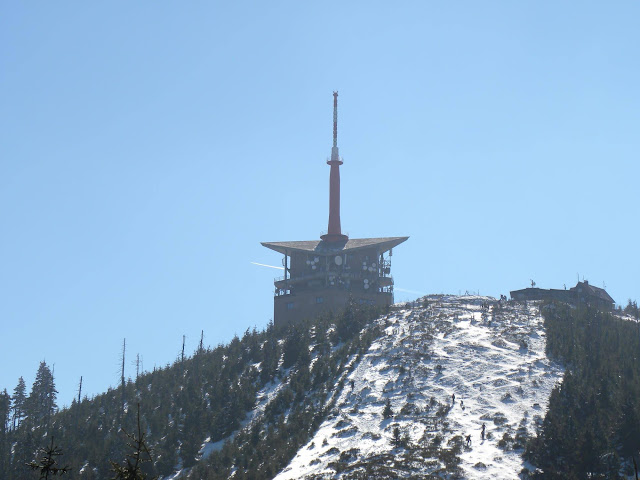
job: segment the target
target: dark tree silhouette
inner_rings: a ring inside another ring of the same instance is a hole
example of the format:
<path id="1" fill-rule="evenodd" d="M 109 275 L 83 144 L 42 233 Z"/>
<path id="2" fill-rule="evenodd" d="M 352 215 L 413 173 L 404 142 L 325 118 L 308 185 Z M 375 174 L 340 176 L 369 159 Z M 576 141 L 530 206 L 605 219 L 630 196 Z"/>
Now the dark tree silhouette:
<path id="1" fill-rule="evenodd" d="M 391 404 L 390 399 L 387 399 L 383 413 L 383 417 L 386 419 L 390 418 L 392 417 L 394 413 Z"/>
<path id="2" fill-rule="evenodd" d="M 52 435 L 51 439 L 51 443 L 49 447 L 40 449 L 41 455 L 39 459 L 33 460 L 25 465 L 39 472 L 39 479 L 43 479 L 47 480 L 51 476 L 63 475 L 69 471 L 69 466 L 59 467 L 57 463 L 57 457 L 61 456 L 62 452 L 54 443 L 54 439 Z"/>
<path id="3" fill-rule="evenodd" d="M 25 406 L 27 401 L 26 390 L 26 385 L 22 376 L 19 379 L 18 384 L 14 390 L 12 398 L 13 409 L 12 428 L 14 430 L 18 427 L 21 421 L 25 414 Z"/>
<path id="4" fill-rule="evenodd" d="M 56 399 L 57 391 L 55 387 L 53 374 L 46 363 L 42 361 L 39 366 L 34 383 L 33 384 L 31 393 L 27 400 L 27 414 L 42 425 L 49 426 L 51 416 L 57 410 Z"/>

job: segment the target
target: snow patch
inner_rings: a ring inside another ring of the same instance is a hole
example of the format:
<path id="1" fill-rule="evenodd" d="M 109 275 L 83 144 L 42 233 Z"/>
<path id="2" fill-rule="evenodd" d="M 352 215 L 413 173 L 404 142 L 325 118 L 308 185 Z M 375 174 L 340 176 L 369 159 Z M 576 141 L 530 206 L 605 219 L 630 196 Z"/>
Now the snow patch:
<path id="1" fill-rule="evenodd" d="M 546 358 L 543 321 L 537 304 L 498 304 L 493 298 L 471 295 L 461 297 L 437 295 L 410 302 L 378 321 L 384 333 L 363 356 L 350 358 L 349 363 L 356 362 L 340 389 L 336 388 L 328 397 L 337 403 L 311 440 L 301 448 L 291 462 L 276 478 L 280 480 L 298 479 L 313 475 L 341 478 L 329 464 L 342 460 L 349 464 L 369 458 L 397 453 L 393 440 L 395 428 L 412 443 L 425 442 L 439 434 L 443 436 L 442 446 L 455 437 L 470 437 L 470 444 L 464 447 L 460 455 L 464 477 L 478 479 L 515 479 L 526 464 L 521 457 L 522 451 L 500 440 L 515 437 L 518 432 L 533 433 L 538 416 L 544 416 L 552 387 L 562 378 L 564 368 Z M 385 419 L 383 414 L 387 400 L 392 404 L 393 416 Z M 483 423 L 486 427 L 485 439 L 480 435 Z M 429 465 L 425 464 L 423 474 L 430 473 Z"/>

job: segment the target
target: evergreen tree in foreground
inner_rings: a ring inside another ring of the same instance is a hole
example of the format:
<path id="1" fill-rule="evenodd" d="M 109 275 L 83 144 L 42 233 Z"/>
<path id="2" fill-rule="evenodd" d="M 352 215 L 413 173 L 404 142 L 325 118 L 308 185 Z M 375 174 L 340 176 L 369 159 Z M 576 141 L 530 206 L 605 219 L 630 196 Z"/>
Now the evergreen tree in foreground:
<path id="1" fill-rule="evenodd" d="M 61 449 L 54 445 L 54 440 L 52 436 L 50 446 L 47 448 L 41 448 L 40 451 L 42 456 L 37 460 L 33 460 L 27 464 L 28 467 L 39 472 L 39 479 L 48 480 L 50 476 L 57 476 L 58 474 L 62 475 L 68 472 L 69 466 L 61 467 L 58 466 L 56 458 L 62 455 Z"/>
<path id="2" fill-rule="evenodd" d="M 127 445 L 133 450 L 133 453 L 127 454 L 126 461 L 124 465 L 111 461 L 112 467 L 115 476 L 112 480 L 154 480 L 158 477 L 149 477 L 142 471 L 142 464 L 146 462 L 152 462 L 150 453 L 145 441 L 145 435 L 142 431 L 140 421 L 140 403 L 137 406 L 137 435 L 127 433 L 123 428 L 122 430 L 129 441 Z"/>

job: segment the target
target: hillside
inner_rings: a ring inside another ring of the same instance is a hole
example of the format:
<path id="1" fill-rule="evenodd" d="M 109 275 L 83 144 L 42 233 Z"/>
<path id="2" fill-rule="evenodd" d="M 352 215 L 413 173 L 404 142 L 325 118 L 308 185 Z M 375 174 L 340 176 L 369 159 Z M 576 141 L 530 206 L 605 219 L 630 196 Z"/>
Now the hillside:
<path id="1" fill-rule="evenodd" d="M 640 353 L 639 313 L 636 303 L 630 302 L 624 310 L 613 313 L 602 311 L 583 305 L 575 307 L 560 303 L 547 305 L 543 308 L 548 339 L 547 353 L 550 357 L 557 358 L 568 366 L 562 383 L 551 394 L 548 411 L 536 437 L 528 443 L 525 456 L 537 465 L 542 473 L 535 478 L 566 480 L 626 478 L 638 478 L 637 463 L 640 451 Z"/>
<path id="2" fill-rule="evenodd" d="M 146 474 L 167 477 L 190 474 L 190 478 L 227 478 L 235 471 L 235 478 L 271 478 L 286 464 L 333 404 L 332 390 L 353 362 L 354 356 L 367 349 L 372 339 L 379 335 L 371 321 L 381 313 L 373 309 L 350 307 L 342 316 L 317 319 L 314 323 L 302 322 L 279 332 L 271 326 L 262 332 L 247 330 L 241 338 L 234 338 L 228 345 L 198 349 L 193 356 L 178 360 L 167 367 L 144 373 L 120 387 L 90 399 L 84 399 L 59 412 L 55 411 L 55 389 L 51 372 L 45 363 L 40 365 L 48 380 L 46 393 L 35 384 L 13 429 L 8 401 L 0 398 L 0 412 L 5 416 L 0 433 L 0 477 L 4 480 L 21 480 L 28 478 L 25 464 L 34 459 L 37 449 L 48 445 L 52 435 L 63 453 L 60 461 L 70 467 L 69 479 L 97 480 L 113 478 L 111 461 L 122 463 L 129 451 L 124 433 L 136 431 L 136 405 L 140 404 L 140 420 L 153 461 L 143 465 Z"/>
<path id="3" fill-rule="evenodd" d="M 450 478 L 497 479 L 527 478 L 526 472 L 545 478 L 619 478 L 619 472 L 630 475 L 630 459 L 639 444 L 637 397 L 640 393 L 639 347 L 636 318 L 556 304 L 497 302 L 490 297 L 433 295 L 383 311 L 350 306 L 344 314 L 294 324 L 283 330 L 248 331 L 225 346 L 198 349 L 195 354 L 162 369 L 144 373 L 124 386 L 55 413 L 46 397 L 29 396 L 19 426 L 0 432 L 0 479 L 27 479 L 24 466 L 53 435 L 71 472 L 65 478 L 91 480 L 112 479 L 110 460 L 122 463 L 129 451 L 122 431 L 135 432 L 137 403 L 152 461 L 144 465 L 145 472 L 167 480 L 268 479 Z M 483 423 L 487 427 L 484 440 L 480 434 Z"/>
<path id="4" fill-rule="evenodd" d="M 385 335 L 376 340 L 348 376 L 345 386 L 339 391 L 336 405 L 314 435 L 277 479 L 315 478 L 340 471 L 345 479 L 354 475 L 365 478 L 373 473 L 379 478 L 424 478 L 430 474 L 459 473 L 466 478 L 483 479 L 515 479 L 525 465 L 520 455 L 527 437 L 534 432 L 536 423 L 540 423 L 552 388 L 562 377 L 563 368 L 546 358 L 544 328 L 538 305 L 515 304 L 487 306 L 495 301 L 491 298 L 435 296 L 423 299 L 429 305 L 401 309 L 378 320 Z M 386 399 L 390 400 L 393 416 L 384 419 Z M 471 435 L 471 445 L 459 447 L 466 435 Z M 486 423 L 487 439 L 481 440 L 481 426 Z M 393 439 L 396 428 L 399 433 L 399 441 Z"/>

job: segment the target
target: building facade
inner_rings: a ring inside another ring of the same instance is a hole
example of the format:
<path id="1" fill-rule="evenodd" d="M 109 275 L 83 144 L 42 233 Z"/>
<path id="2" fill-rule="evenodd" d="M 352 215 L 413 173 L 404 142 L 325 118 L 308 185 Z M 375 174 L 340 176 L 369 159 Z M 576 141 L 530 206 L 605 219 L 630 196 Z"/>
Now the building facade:
<path id="1" fill-rule="evenodd" d="M 360 304 L 383 306 L 393 304 L 393 279 L 391 275 L 391 263 L 392 249 L 409 238 L 395 237 L 350 239 L 341 232 L 340 211 L 340 181 L 339 168 L 343 163 L 338 154 L 337 139 L 337 92 L 334 92 L 333 143 L 331 159 L 326 162 L 330 167 L 329 219 L 327 233 L 318 240 L 279 242 L 262 242 L 262 246 L 283 254 L 284 277 L 275 279 L 274 314 L 274 324 L 278 327 L 303 319 L 312 318 L 328 312 L 340 313 L 351 300 Z"/>

